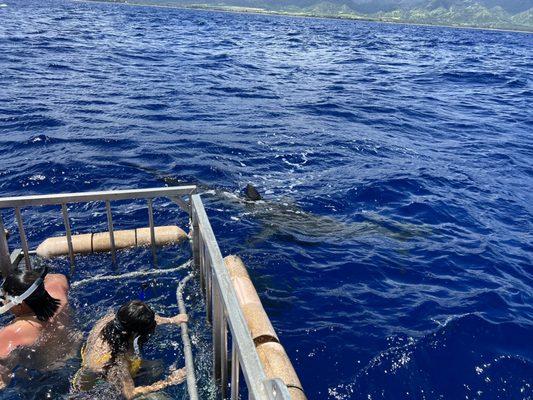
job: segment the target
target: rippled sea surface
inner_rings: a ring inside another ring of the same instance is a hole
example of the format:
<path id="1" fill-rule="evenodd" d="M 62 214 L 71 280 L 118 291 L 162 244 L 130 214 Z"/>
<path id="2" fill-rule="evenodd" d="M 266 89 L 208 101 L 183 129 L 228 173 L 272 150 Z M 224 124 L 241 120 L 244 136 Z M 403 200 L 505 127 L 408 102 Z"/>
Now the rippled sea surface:
<path id="1" fill-rule="evenodd" d="M 533 177 L 533 36 L 529 34 L 225 13 L 65 1 L 5 0 L 0 13 L 0 196 L 196 183 L 200 186 L 224 255 L 238 252 L 245 260 L 281 340 L 294 363 L 310 399 L 533 399 L 533 269 L 532 265 Z M 160 313 L 176 313 L 173 277 L 165 276 L 80 286 L 71 290 L 72 305 L 83 332 L 111 307 L 137 296 L 140 289 Z M 22 372 L 0 398 L 62 398 L 80 361 L 75 357 L 57 373 Z M 197 286 L 187 290 L 192 312 L 192 331 L 204 398 L 209 397 L 210 339 Z M 29 241 L 34 246 L 47 236 L 62 233 L 60 210 L 49 208 L 23 211 Z M 176 359 L 183 364 L 178 332 L 168 329 L 151 340 L 146 351 L 162 365 L 158 376 Z M 102 204 L 71 207 L 74 231 L 106 229 Z M 125 227 L 147 224 L 145 204 L 115 204 L 116 226 Z M 110 270 L 108 255 L 80 259 L 74 280 Z M 120 271 L 149 268 L 150 251 L 121 253 Z M 246 183 L 255 183 L 266 201 L 248 206 L 237 199 Z M 179 265 L 191 256 L 185 245 L 177 257 L 169 248 L 159 255 L 164 267 Z M 168 203 L 158 202 L 155 222 L 170 223 L 178 215 Z M 10 230 L 17 231 L 12 212 L 3 212 Z M 166 394 L 184 398 L 184 387 L 169 389 Z"/>

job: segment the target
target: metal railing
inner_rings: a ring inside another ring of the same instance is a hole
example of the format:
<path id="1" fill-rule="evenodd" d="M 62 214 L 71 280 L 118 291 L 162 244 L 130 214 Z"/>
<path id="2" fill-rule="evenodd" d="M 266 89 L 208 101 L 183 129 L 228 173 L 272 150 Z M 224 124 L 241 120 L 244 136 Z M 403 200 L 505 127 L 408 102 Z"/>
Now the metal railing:
<path id="1" fill-rule="evenodd" d="M 30 251 L 26 236 L 21 212 L 22 208 L 34 206 L 46 206 L 57 205 L 61 206 L 68 247 L 70 263 L 74 268 L 75 260 L 72 242 L 72 236 L 67 205 L 71 203 L 80 203 L 101 201 L 105 203 L 107 216 L 113 262 L 117 259 L 115 257 L 116 251 L 111 206 L 111 201 L 142 199 L 147 200 L 149 224 L 150 228 L 151 246 L 155 264 L 157 264 L 155 235 L 152 200 L 159 197 L 167 197 L 174 201 L 188 213 L 190 212 L 187 204 L 180 196 L 191 195 L 196 192 L 196 186 L 182 186 L 180 187 L 122 190 L 91 192 L 13 197 L 0 198 L 0 210 L 8 208 L 14 209 L 22 248 L 27 269 L 31 269 Z M 0 262 L 4 265 L 6 258 L 7 241 L 2 216 L 0 212 Z"/>
<path id="2" fill-rule="evenodd" d="M 193 252 L 194 262 L 200 273 L 200 282 L 205 294 L 207 315 L 212 325 L 213 338 L 214 374 L 215 379 L 220 385 L 222 398 L 226 398 L 228 386 L 228 327 L 232 337 L 231 388 L 231 400 L 239 399 L 239 377 L 241 368 L 245 379 L 250 398 L 256 400 L 266 399 L 271 400 L 281 399 L 290 400 L 287 388 L 280 379 L 267 379 L 263 368 L 258 356 L 245 319 L 232 284 L 217 242 L 199 194 L 193 194 L 191 198 L 191 209 Z"/>
<path id="3" fill-rule="evenodd" d="M 0 198 L 0 265 L 4 276 L 12 264 L 1 211 L 7 208 L 14 209 L 23 253 L 18 255 L 18 260 L 23 256 L 27 267 L 31 269 L 31 255 L 34 251 L 30 250 L 25 232 L 21 209 L 27 207 L 56 205 L 61 207 L 68 247 L 69 259 L 73 269 L 75 264 L 75 256 L 72 243 L 72 235 L 67 205 L 73 203 L 95 202 L 99 201 L 105 203 L 113 263 L 116 263 L 116 252 L 111 201 L 142 199 L 146 200 L 147 204 L 153 259 L 157 264 L 157 258 L 153 209 L 153 198 L 167 197 L 190 215 L 193 262 L 199 274 L 201 287 L 204 291 L 207 317 L 212 326 L 214 379 L 220 386 L 222 398 L 226 398 L 230 388 L 230 399 L 235 400 L 239 399 L 239 377 L 242 370 L 250 400 L 291 400 L 286 385 L 279 379 L 267 379 L 262 365 L 258 356 L 245 319 L 223 260 L 222 255 L 200 197 L 196 192 L 196 186 L 177 187 L 125 190 L 11 197 Z M 228 332 L 231 336 L 231 376 L 228 376 Z"/>

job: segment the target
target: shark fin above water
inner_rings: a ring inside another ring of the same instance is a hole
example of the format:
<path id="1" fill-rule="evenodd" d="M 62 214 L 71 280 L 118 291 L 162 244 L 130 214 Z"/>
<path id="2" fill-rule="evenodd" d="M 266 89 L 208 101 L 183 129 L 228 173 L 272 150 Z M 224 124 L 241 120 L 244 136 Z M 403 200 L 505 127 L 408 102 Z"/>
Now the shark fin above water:
<path id="1" fill-rule="evenodd" d="M 237 192 L 233 192 L 223 188 L 210 186 L 191 177 L 176 177 L 171 174 L 161 172 L 154 168 L 127 162 L 126 165 L 150 174 L 167 185 L 174 186 L 189 184 L 195 184 L 200 192 L 211 197 L 222 205 L 241 208 L 240 217 L 248 216 L 261 224 L 261 231 L 250 240 L 255 243 L 269 240 L 272 236 L 278 236 L 301 243 L 317 243 L 323 241 L 342 239 L 349 240 L 359 237 L 378 235 L 401 241 L 409 240 L 419 236 L 428 236 L 432 231 L 425 225 L 402 222 L 374 213 L 362 213 L 363 221 L 358 222 L 342 220 L 335 216 L 322 215 L 302 209 L 297 203 L 289 200 L 263 199 L 257 188 L 252 184 L 247 184 L 245 188 Z"/>
<path id="2" fill-rule="evenodd" d="M 246 199 L 252 201 L 258 201 L 262 199 L 262 197 L 259 193 L 255 186 L 251 185 L 253 184 L 248 184 L 243 191 Z"/>

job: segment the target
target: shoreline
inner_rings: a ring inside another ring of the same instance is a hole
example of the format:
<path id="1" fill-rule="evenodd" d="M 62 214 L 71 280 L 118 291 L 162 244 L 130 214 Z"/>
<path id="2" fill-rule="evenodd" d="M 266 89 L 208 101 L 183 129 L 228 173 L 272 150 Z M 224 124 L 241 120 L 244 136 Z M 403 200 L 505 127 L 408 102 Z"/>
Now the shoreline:
<path id="1" fill-rule="evenodd" d="M 164 5 L 139 2 L 130 2 L 99 0 L 71 0 L 77 2 L 90 3 L 111 4 L 129 6 L 133 6 L 163 8 L 186 10 L 192 10 L 238 14 L 267 15 L 273 16 L 299 18 L 311 18 L 335 20 L 350 21 L 357 21 L 397 25 L 415 26 L 472 30 L 533 34 L 533 27 L 531 30 L 523 29 L 512 29 L 456 25 L 434 24 L 429 23 L 386 20 L 369 17 L 320 15 L 291 12 L 274 11 L 236 6 L 232 9 L 233 6 L 214 6 L 197 4 L 191 5 L 182 4 L 170 5 Z"/>

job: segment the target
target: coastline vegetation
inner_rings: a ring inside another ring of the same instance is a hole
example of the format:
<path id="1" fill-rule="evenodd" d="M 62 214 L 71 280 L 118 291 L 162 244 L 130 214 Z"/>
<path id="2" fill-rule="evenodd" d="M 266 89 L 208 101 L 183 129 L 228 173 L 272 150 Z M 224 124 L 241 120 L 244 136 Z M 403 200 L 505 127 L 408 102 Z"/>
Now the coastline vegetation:
<path id="1" fill-rule="evenodd" d="M 281 3 L 267 3 L 260 0 L 251 2 L 247 5 L 218 2 L 199 3 L 175 0 L 88 0 L 138 5 L 145 5 L 206 10 L 242 13 L 252 13 L 291 16 L 373 21 L 379 22 L 458 27 L 533 32 L 533 7 L 513 14 L 500 6 L 489 7 L 473 0 L 427 0 L 428 4 L 417 3 L 411 7 L 383 8 L 374 12 L 361 12 L 356 10 L 347 3 L 326 0 L 307 6 L 291 4 L 291 0 Z M 240 0 L 228 0 L 236 3 Z"/>

